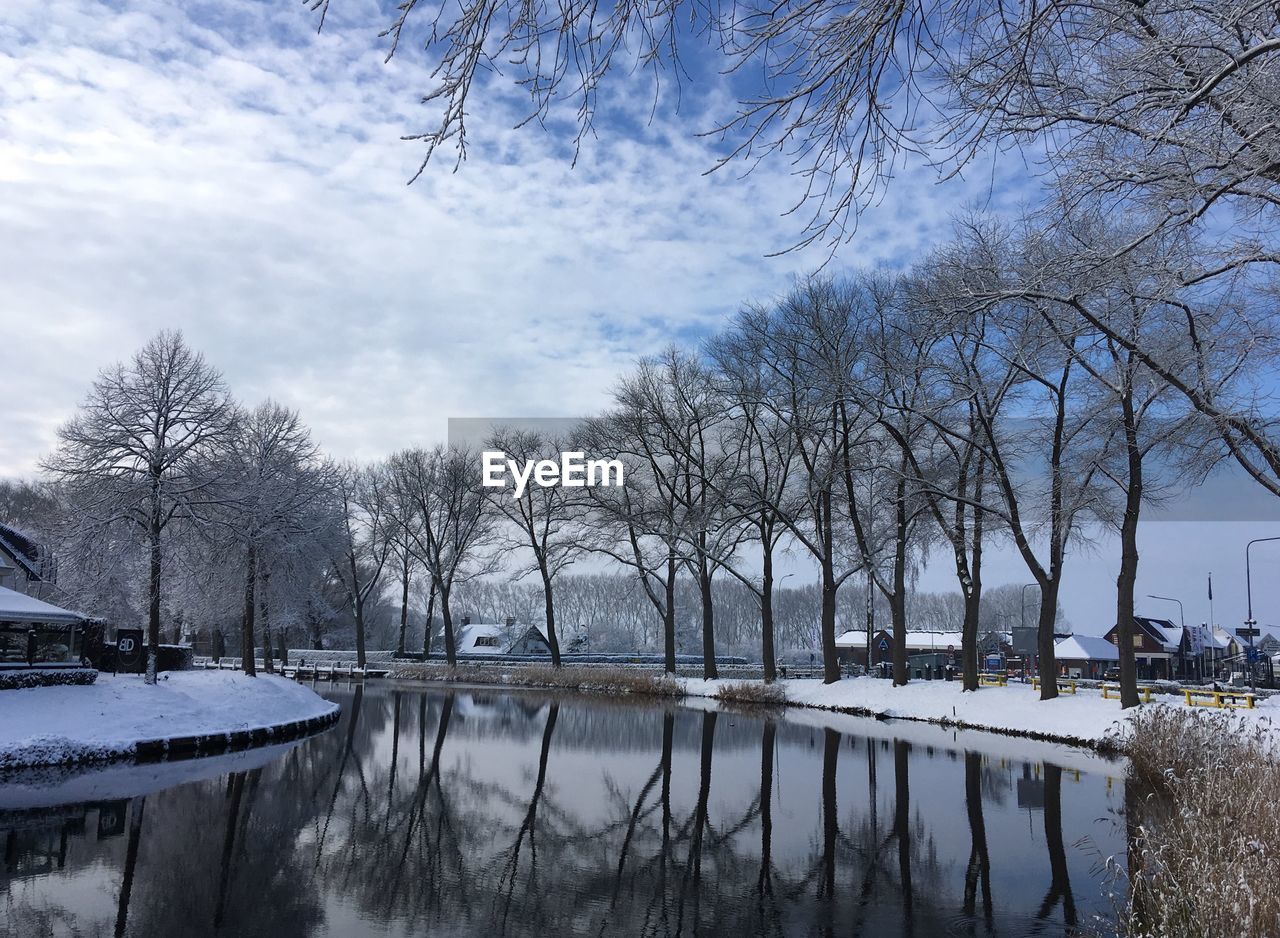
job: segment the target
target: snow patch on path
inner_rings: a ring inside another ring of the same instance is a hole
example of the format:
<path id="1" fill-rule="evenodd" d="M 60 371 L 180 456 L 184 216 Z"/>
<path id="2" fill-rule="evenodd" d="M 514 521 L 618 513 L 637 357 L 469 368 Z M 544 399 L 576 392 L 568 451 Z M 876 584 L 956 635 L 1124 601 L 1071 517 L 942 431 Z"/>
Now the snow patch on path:
<path id="1" fill-rule="evenodd" d="M 164 672 L 157 686 L 145 686 L 141 675 L 102 675 L 91 686 L 59 686 L 0 691 L 0 768 L 131 758 L 140 741 L 258 729 L 324 716 L 336 710 L 338 705 L 323 699 L 305 686 L 279 676 L 263 675 L 252 678 L 236 672 Z"/>

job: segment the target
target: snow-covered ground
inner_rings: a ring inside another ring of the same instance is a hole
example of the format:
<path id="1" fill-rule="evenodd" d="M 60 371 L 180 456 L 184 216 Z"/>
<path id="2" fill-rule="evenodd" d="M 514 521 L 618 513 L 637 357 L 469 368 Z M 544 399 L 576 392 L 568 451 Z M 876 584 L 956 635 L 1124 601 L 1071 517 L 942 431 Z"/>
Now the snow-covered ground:
<path id="1" fill-rule="evenodd" d="M 101 675 L 92 686 L 59 686 L 0 691 L 0 768 L 126 758 L 133 755 L 139 741 L 258 729 L 324 716 L 338 708 L 302 685 L 278 676 L 264 675 L 252 678 L 236 672 L 165 672 L 156 686 L 146 686 L 140 675 Z"/>
<path id="2" fill-rule="evenodd" d="M 871 714 L 879 717 L 919 720 L 964 727 L 1016 733 L 1076 743 L 1095 744 L 1122 725 L 1133 711 L 1122 712 L 1117 699 L 1103 699 L 1098 690 L 1081 688 L 1076 695 L 1064 694 L 1055 700 L 1043 701 L 1029 684 L 1012 683 L 1004 687 L 984 687 L 973 693 L 962 693 L 960 681 L 915 681 L 895 689 L 888 680 L 861 677 L 825 684 L 817 680 L 795 680 L 779 681 L 789 703 L 810 707 Z M 1256 709 L 1233 711 L 1241 721 L 1268 721 L 1280 737 L 1280 696 L 1258 701 Z M 687 695 L 714 697 L 721 685 L 743 683 L 732 680 L 709 681 L 682 677 Z M 1182 696 L 1160 696 L 1147 706 L 1173 706 L 1186 709 Z"/>

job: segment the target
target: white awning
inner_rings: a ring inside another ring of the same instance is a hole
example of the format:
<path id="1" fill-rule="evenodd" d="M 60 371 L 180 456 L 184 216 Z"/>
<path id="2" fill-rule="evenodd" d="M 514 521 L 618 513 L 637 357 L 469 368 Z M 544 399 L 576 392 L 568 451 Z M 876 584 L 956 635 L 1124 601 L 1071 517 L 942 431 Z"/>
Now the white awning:
<path id="1" fill-rule="evenodd" d="M 5 587 L 0 587 L 0 623 L 47 624 L 65 625 L 81 623 L 86 619 L 83 615 L 73 612 Z"/>

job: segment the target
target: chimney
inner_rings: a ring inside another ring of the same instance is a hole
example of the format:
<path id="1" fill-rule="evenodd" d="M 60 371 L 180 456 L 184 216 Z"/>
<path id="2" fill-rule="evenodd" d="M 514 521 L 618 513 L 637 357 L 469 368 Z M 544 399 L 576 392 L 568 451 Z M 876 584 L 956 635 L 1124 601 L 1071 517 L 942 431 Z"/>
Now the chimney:
<path id="1" fill-rule="evenodd" d="M 469 615 L 464 615 L 462 619 L 462 626 L 469 626 L 471 623 L 471 619 Z"/>
<path id="2" fill-rule="evenodd" d="M 506 617 L 505 624 L 507 627 L 511 627 L 515 625 L 517 621 L 515 617 Z"/>

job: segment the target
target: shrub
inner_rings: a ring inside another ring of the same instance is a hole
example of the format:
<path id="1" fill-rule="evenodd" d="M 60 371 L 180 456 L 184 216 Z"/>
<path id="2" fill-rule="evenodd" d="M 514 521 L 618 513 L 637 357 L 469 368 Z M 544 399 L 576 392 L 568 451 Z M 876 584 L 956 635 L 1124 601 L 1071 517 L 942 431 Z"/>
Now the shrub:
<path id="1" fill-rule="evenodd" d="M 90 668 L 44 668 L 0 671 L 0 690 L 67 685 L 92 685 L 96 680 L 99 671 Z"/>
<path id="2" fill-rule="evenodd" d="M 732 682 L 720 685 L 713 695 L 720 700 L 759 705 L 781 705 L 786 703 L 786 693 L 780 685 L 754 681 Z"/>
<path id="3" fill-rule="evenodd" d="M 1124 746 L 1130 757 L 1126 820 L 1129 830 L 1129 903 L 1121 921 L 1128 936 L 1185 936 L 1259 938 L 1280 934 L 1280 813 L 1280 769 L 1276 736 L 1269 723 L 1245 720 L 1235 715 L 1150 706 L 1135 716 Z"/>

